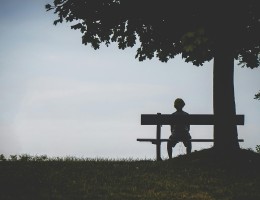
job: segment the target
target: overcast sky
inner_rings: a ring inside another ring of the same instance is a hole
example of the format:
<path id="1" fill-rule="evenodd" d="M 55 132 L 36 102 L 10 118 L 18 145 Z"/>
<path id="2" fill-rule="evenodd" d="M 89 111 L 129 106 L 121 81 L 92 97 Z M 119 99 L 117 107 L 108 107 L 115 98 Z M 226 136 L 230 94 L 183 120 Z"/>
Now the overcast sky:
<path id="1" fill-rule="evenodd" d="M 0 89 L 1 93 L 0 106 L 0 155 L 21 154 L 57 156 L 70 156 L 98 158 L 155 158 L 155 146 L 150 143 L 141 143 L 136 141 L 137 138 L 154 138 L 156 134 L 156 126 L 140 126 L 140 114 L 155 114 L 159 112 L 166 114 L 174 112 L 173 102 L 178 97 L 183 98 L 186 103 L 184 110 L 191 114 L 213 114 L 212 85 L 213 78 L 212 61 L 204 64 L 201 68 L 194 66 L 190 63 L 186 63 L 178 56 L 167 63 L 162 63 L 155 59 L 141 62 L 135 59 L 136 47 L 124 50 L 118 50 L 116 44 L 95 51 L 89 46 L 81 45 L 81 33 L 70 29 L 69 24 L 53 25 L 53 21 L 57 17 L 50 12 L 45 12 L 44 5 L 53 2 L 50 0 L 0 0 Z M 253 149 L 260 144 L 260 101 L 254 100 L 254 94 L 260 90 L 260 68 L 252 70 L 235 65 L 235 89 L 237 114 L 245 114 L 245 125 L 238 127 L 238 136 L 246 141 L 240 147 Z M 191 134 L 193 138 L 213 138 L 213 126 L 191 126 Z M 212 143 L 193 143 L 193 150 L 211 147 Z M 175 155 L 184 153 L 185 149 L 182 144 L 178 144 L 173 151 Z M 162 138 L 168 138 L 170 134 L 170 127 L 165 125 L 162 129 Z M 166 144 L 162 144 L 162 156 L 167 157 Z"/>

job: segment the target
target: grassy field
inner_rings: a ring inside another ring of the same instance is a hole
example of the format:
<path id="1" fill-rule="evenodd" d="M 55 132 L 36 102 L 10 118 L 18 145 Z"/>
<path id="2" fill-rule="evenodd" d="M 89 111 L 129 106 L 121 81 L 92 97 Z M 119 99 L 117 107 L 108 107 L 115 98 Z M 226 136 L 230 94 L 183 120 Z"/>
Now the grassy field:
<path id="1" fill-rule="evenodd" d="M 120 199 L 146 199 L 152 200 L 156 199 L 175 200 L 260 200 L 260 154 L 247 150 L 242 150 L 233 154 L 217 155 L 212 149 L 195 152 L 190 155 L 180 156 L 176 158 L 159 162 L 153 161 L 117 160 L 98 160 L 54 159 L 50 160 L 45 157 L 41 157 L 35 158 L 23 156 L 18 159 L 14 157 L 6 161 L 0 161 L 0 200 L 15 199 L 24 199 L 28 200 L 33 199 L 37 200 L 42 199 L 88 199 L 93 200 Z"/>

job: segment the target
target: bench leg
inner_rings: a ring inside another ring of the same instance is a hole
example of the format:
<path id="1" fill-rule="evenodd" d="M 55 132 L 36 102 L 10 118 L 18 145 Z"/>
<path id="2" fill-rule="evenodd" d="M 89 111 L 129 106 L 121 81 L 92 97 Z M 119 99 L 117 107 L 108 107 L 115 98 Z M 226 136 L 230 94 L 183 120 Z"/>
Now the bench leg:
<path id="1" fill-rule="evenodd" d="M 157 161 L 161 161 L 162 160 L 161 157 L 161 140 L 160 142 L 161 134 L 161 125 L 157 125 L 157 130 L 156 137 L 157 135 L 156 150 L 156 157 Z"/>
<path id="2" fill-rule="evenodd" d="M 156 157 L 157 161 L 163 160 L 161 158 L 161 144 L 159 141 L 156 146 Z"/>

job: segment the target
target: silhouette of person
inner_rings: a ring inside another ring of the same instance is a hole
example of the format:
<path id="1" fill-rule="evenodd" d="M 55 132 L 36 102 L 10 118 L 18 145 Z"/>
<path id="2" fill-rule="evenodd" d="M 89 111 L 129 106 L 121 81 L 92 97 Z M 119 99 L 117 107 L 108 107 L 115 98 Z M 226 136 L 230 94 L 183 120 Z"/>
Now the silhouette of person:
<path id="1" fill-rule="evenodd" d="M 169 138 L 170 140 L 167 144 L 167 149 L 169 158 L 172 158 L 172 150 L 178 142 L 183 142 L 183 143 L 186 148 L 186 150 L 187 154 L 191 153 L 191 147 L 192 149 L 191 140 L 190 142 L 191 137 L 189 132 L 190 128 L 190 125 L 186 123 L 180 123 L 176 124 L 173 124 L 169 127 L 171 127 L 171 134 Z M 190 115 L 182 110 L 185 105 L 185 103 L 181 98 L 177 98 L 174 103 L 174 107 L 175 107 L 177 111 L 172 114 L 175 115 Z"/>

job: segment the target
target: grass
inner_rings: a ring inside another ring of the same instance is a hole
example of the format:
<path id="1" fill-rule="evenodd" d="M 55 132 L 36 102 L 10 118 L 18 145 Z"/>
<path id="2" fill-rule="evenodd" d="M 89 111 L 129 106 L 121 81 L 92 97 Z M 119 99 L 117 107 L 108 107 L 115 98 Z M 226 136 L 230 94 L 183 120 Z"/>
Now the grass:
<path id="1" fill-rule="evenodd" d="M 99 160 L 68 158 L 43 159 L 23 155 L 0 162 L 0 199 L 24 199 L 28 200 L 33 199 L 88 199 L 93 200 L 120 199 L 143 199 L 152 200 L 156 199 L 165 200 L 171 199 L 178 200 L 260 200 L 260 154 L 247 150 L 242 150 L 235 153 L 220 155 L 209 149 L 178 157 L 173 159 L 160 162 L 148 160 Z"/>

